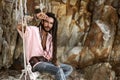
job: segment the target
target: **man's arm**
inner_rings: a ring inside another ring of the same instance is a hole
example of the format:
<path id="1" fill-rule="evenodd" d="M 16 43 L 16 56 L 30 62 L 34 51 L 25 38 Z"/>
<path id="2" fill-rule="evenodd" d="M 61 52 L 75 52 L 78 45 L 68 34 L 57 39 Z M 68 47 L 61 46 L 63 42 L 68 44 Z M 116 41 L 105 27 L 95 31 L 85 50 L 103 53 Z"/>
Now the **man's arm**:
<path id="1" fill-rule="evenodd" d="M 29 16 L 28 15 L 27 20 L 37 19 L 41 20 L 44 19 L 44 20 L 48 18 L 48 17 L 45 13 L 41 12 L 39 13 L 38 13 L 33 17 Z M 18 30 L 22 31 L 22 24 L 18 24 L 17 27 Z M 25 24 L 23 24 L 23 25 L 24 29 L 24 33 L 26 29 Z"/>
<path id="2" fill-rule="evenodd" d="M 36 18 L 42 20 L 40 19 L 44 19 L 44 20 L 48 18 L 48 17 L 45 13 L 41 12 L 36 14 Z"/>

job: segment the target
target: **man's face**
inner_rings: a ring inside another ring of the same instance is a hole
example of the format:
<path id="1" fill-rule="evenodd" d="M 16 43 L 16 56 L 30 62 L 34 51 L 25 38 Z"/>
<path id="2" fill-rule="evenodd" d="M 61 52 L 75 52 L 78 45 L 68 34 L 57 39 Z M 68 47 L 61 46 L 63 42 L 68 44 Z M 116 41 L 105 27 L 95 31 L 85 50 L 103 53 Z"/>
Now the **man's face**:
<path id="1" fill-rule="evenodd" d="M 48 17 L 47 19 L 43 21 L 43 27 L 46 32 L 48 32 L 52 29 L 54 21 L 55 20 L 51 17 Z"/>

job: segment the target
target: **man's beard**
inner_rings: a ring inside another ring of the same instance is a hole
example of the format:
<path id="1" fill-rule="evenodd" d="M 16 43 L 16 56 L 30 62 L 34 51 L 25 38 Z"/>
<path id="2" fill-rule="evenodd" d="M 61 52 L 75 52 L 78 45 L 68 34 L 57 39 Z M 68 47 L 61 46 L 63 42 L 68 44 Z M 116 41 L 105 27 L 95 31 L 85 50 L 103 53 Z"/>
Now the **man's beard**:
<path id="1" fill-rule="evenodd" d="M 46 32 L 50 32 L 51 30 L 52 29 L 46 30 L 43 26 L 42 24 L 41 28 Z"/>

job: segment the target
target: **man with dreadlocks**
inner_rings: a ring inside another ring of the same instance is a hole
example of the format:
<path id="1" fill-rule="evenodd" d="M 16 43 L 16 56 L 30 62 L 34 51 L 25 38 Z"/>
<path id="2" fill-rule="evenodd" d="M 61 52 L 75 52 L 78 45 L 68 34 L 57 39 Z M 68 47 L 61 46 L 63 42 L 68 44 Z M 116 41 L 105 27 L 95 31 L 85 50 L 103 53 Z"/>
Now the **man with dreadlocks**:
<path id="1" fill-rule="evenodd" d="M 57 54 L 56 56 L 57 50 L 57 31 L 58 23 L 56 18 L 54 14 L 53 13 L 49 13 L 49 12 L 45 14 L 45 13 L 39 12 L 41 13 L 37 13 L 36 17 L 41 20 L 40 21 L 40 22 L 39 26 L 26 26 L 24 31 L 25 37 L 24 35 L 25 39 L 25 46 L 27 58 L 27 61 L 29 61 L 32 67 L 32 71 L 34 72 L 37 71 L 41 72 L 45 72 L 55 75 L 55 79 L 58 80 L 66 80 L 66 76 L 67 78 L 71 73 L 73 69 L 70 65 L 66 64 L 58 64 L 57 59 Z M 19 24 L 18 23 L 17 29 L 21 36 L 22 36 L 22 26 Z"/>

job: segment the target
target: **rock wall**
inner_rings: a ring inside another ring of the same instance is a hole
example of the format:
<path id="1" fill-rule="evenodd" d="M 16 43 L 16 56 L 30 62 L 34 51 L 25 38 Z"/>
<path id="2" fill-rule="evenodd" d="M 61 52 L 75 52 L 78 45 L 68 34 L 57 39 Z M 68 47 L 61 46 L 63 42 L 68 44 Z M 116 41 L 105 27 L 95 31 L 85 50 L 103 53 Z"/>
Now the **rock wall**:
<path id="1" fill-rule="evenodd" d="M 54 12 L 59 22 L 58 31 L 58 57 L 61 62 L 69 63 L 70 64 L 74 67 L 79 69 L 83 69 L 85 72 L 85 78 L 88 80 L 105 80 L 109 78 L 111 80 L 119 79 L 120 71 L 120 19 L 120 0 L 42 0 L 47 2 L 45 4 L 46 8 L 44 10 L 45 12 L 48 11 Z M 1 0 L 0 3 L 0 58 L 0 68 L 5 67 L 5 68 L 9 68 L 13 63 L 16 59 L 20 58 L 21 64 L 23 63 L 22 60 L 24 59 L 20 56 L 23 54 L 22 45 L 22 40 L 18 34 L 16 30 L 15 9 L 15 0 Z M 33 13 L 34 15 L 34 6 L 39 5 L 39 0 L 28 0 L 28 13 L 32 15 Z M 101 74 L 103 73 L 108 76 L 103 79 L 104 78 L 97 78 L 100 77 L 98 74 Z M 100 71 L 103 69 L 105 71 Z M 106 73 L 108 72 L 109 74 Z"/>

